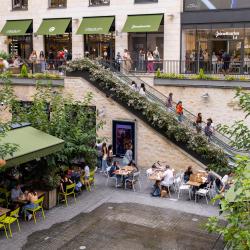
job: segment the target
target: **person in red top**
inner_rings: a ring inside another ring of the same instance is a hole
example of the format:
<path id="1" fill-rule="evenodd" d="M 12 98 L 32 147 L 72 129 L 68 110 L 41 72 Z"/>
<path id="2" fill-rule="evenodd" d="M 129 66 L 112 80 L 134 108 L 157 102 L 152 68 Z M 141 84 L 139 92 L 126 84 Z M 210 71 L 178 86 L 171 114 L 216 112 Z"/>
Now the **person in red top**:
<path id="1" fill-rule="evenodd" d="M 178 117 L 178 121 L 181 122 L 182 122 L 183 118 L 183 108 L 182 103 L 183 102 L 179 101 L 176 106 L 176 112 Z"/>

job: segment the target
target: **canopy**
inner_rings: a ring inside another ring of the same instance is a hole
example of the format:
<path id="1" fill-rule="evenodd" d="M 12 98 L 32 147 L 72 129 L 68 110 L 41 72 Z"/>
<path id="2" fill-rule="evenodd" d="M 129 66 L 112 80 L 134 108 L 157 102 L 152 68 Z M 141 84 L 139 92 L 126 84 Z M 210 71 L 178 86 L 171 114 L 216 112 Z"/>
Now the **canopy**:
<path id="1" fill-rule="evenodd" d="M 160 14 L 156 15 L 142 15 L 132 16 L 128 16 L 125 24 L 123 28 L 123 32 L 154 32 L 159 30 L 159 28 L 163 15 L 164 14 Z"/>
<path id="2" fill-rule="evenodd" d="M 32 20 L 9 20 L 11 21 L 6 21 L 5 25 L 2 30 L 1 33 L 2 35 L 9 36 L 19 36 L 26 35 L 26 33 L 32 22 Z"/>
<path id="3" fill-rule="evenodd" d="M 0 142 L 3 143 L 14 143 L 19 146 L 18 150 L 11 156 L 5 157 L 6 163 L 6 167 L 9 167 L 21 164 L 38 158 L 46 156 L 56 152 L 63 148 L 64 141 L 55 137 L 45 133 L 32 127 L 24 127 L 8 131 L 6 135 Z"/>
<path id="4" fill-rule="evenodd" d="M 83 19 L 79 28 L 77 32 L 77 34 L 108 34 L 111 26 L 114 20 L 114 17 L 90 17 L 86 18 L 83 18 Z"/>
<path id="5" fill-rule="evenodd" d="M 39 28 L 37 32 L 37 35 L 60 35 L 65 33 L 68 26 L 71 20 L 70 18 L 66 19 L 47 19 L 43 20 L 43 21 Z"/>
<path id="6" fill-rule="evenodd" d="M 225 195 L 225 199 L 230 202 L 232 202 L 237 201 L 237 196 L 241 194 L 242 190 L 241 188 L 237 189 L 237 192 L 235 192 L 235 186 L 234 183 L 226 193 Z M 246 177 L 250 179 L 250 166 L 248 165 L 243 174 L 247 176 Z M 250 190 L 248 190 L 246 194 L 249 200 L 250 200 Z"/>

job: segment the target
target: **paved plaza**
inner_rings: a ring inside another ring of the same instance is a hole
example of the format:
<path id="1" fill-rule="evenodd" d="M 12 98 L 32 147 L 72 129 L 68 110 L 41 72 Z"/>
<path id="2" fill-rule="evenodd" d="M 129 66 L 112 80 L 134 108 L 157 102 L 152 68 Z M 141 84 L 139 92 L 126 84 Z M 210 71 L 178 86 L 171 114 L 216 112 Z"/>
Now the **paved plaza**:
<path id="1" fill-rule="evenodd" d="M 46 219 L 44 222 L 39 215 L 37 225 L 33 221 L 21 223 L 21 232 L 19 233 L 14 225 L 13 228 L 14 234 L 12 239 L 6 240 L 1 232 L 0 240 L 1 250 L 32 249 L 92 249 L 129 249 L 133 250 L 148 249 L 176 249 L 180 250 L 197 249 L 212 249 L 218 236 L 208 234 L 202 227 L 207 220 L 207 216 L 218 215 L 218 211 L 216 207 L 206 204 L 202 201 L 196 204 L 192 201 L 188 201 L 185 195 L 179 201 L 174 194 L 171 199 L 167 198 L 154 198 L 149 195 L 151 189 L 152 183 L 143 178 L 141 191 L 135 192 L 129 190 L 115 189 L 112 184 L 105 186 L 106 178 L 97 173 L 96 180 L 96 188 L 90 192 L 85 191 L 77 197 L 77 202 L 75 205 L 71 199 L 68 207 L 61 205 L 49 211 L 46 211 Z M 222 249 L 222 242 L 218 241 L 214 249 Z"/>

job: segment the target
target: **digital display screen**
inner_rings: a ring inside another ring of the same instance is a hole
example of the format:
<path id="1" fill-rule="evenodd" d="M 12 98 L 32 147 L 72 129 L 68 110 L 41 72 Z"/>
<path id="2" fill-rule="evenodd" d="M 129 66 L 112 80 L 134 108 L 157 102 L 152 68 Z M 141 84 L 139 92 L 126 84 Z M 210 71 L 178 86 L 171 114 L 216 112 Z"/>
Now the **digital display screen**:
<path id="1" fill-rule="evenodd" d="M 185 0 L 185 2 L 184 7 L 185 11 L 192 11 L 207 10 L 211 10 L 230 9 L 235 9 L 246 8 L 250 8 L 250 0 Z"/>

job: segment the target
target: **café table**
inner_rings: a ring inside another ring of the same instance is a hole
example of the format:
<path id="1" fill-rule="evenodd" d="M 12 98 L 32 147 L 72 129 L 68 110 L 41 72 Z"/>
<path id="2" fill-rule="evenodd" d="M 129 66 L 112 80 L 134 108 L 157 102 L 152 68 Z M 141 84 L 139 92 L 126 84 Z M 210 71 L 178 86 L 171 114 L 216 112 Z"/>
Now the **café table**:
<path id="1" fill-rule="evenodd" d="M 129 175 L 132 171 L 121 169 L 117 170 L 115 172 L 116 175 L 126 176 Z"/>
<path id="2" fill-rule="evenodd" d="M 1 216 L 11 211 L 11 210 L 6 208 L 0 207 L 0 216 Z"/>

